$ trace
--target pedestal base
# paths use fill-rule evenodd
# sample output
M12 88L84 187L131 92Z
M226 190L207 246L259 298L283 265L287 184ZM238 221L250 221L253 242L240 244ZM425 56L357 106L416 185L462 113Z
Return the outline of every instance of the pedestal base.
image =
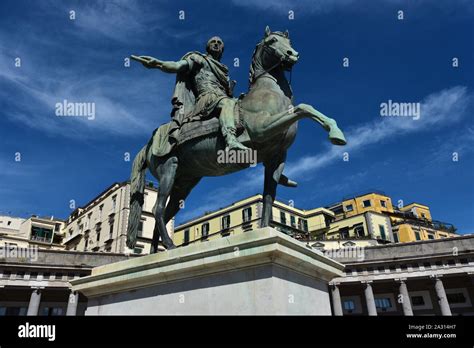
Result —
M332 315L327 284L332 278L342 275L343 265L326 257L322 253L271 228L263 228L239 235L191 245L165 252L94 268L91 276L72 281L73 290L81 292L88 297L88 307L85 315L288 315Z

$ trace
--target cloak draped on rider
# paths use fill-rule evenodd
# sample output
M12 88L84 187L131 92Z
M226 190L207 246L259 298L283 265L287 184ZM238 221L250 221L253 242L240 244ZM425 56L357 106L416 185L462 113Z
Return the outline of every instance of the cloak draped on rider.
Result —
M160 157L168 154L179 141L179 135L181 127L186 123L194 121L209 119L214 116L213 111L222 99L232 97L232 89L229 81L228 68L223 64L208 55L194 51L188 53L182 57L182 60L186 60L188 64L188 69L184 72L178 72L177 74L174 92L171 101L172 105L171 122L164 124L155 130L152 139L152 151L154 155ZM201 69L203 64L207 64L208 69Z
M184 72L180 72L177 74L174 92L171 100L172 106L171 117L172 119L169 134L173 141L177 141L177 137L180 128L184 123L199 120L207 119L213 116L213 111L222 99L232 97L232 93L229 80L228 69L225 65L208 55L194 51L188 53L182 57L182 60L187 60L189 68ZM207 64L210 71L205 70L198 74L198 70L202 67L202 63ZM194 81L194 79L199 79L199 81Z

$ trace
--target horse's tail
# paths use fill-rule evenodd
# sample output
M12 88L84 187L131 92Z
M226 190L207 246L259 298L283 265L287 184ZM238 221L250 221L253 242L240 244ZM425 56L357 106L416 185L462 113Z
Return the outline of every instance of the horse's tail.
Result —
M133 249L135 246L137 238L138 229L140 222L144 198L145 178L148 143L140 151L136 156L133 163L130 181L130 212L128 222L127 239L126 243L129 248Z

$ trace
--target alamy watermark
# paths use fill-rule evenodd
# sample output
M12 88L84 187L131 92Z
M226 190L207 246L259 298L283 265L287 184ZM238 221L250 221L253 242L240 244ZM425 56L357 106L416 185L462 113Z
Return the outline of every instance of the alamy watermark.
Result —
M389 99L388 102L384 102L380 104L380 115L383 117L411 117L415 120L420 119L421 105L419 102L395 102Z
M49 341L55 341L56 333L56 328L54 324L46 325L31 324L27 322L23 325L19 325L18 330L18 338L45 338Z
M251 168L257 166L257 150L250 149L248 150L218 150L217 153L218 156L216 161L220 164L249 164Z
M365 254L364 247L358 246L347 246L349 247L345 247L338 249L329 249L324 251L324 255L332 259L353 259L359 261L363 261L365 258Z
M5 243L5 245L0 248L0 258L10 258L27 259L36 262L38 259L38 246L30 246L27 248L23 248L13 244Z
M69 117L67 116L76 117L87 117L88 120L95 120L95 102L71 102L66 99L62 101L55 104L55 112L56 116L63 117Z

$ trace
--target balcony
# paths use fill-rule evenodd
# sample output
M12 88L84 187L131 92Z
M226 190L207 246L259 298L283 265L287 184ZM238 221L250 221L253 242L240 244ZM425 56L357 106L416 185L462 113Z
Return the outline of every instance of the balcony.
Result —
M62 242L64 243L62 244L67 244L73 240L79 237L82 237L83 233L81 232L74 234L70 236Z
M270 226L287 235L298 240L304 240L308 239L309 233L309 232L299 229L295 227L283 224L274 220L270 220Z
M430 220L415 218L417 217L407 217L405 214L402 219L397 221L392 221L392 226L396 226L406 224L436 230L451 233L456 233L456 227L452 224L439 221L435 220L430 221Z
M45 243L51 243L51 237L44 237L40 236L32 235L30 239L31 241L35 241Z

